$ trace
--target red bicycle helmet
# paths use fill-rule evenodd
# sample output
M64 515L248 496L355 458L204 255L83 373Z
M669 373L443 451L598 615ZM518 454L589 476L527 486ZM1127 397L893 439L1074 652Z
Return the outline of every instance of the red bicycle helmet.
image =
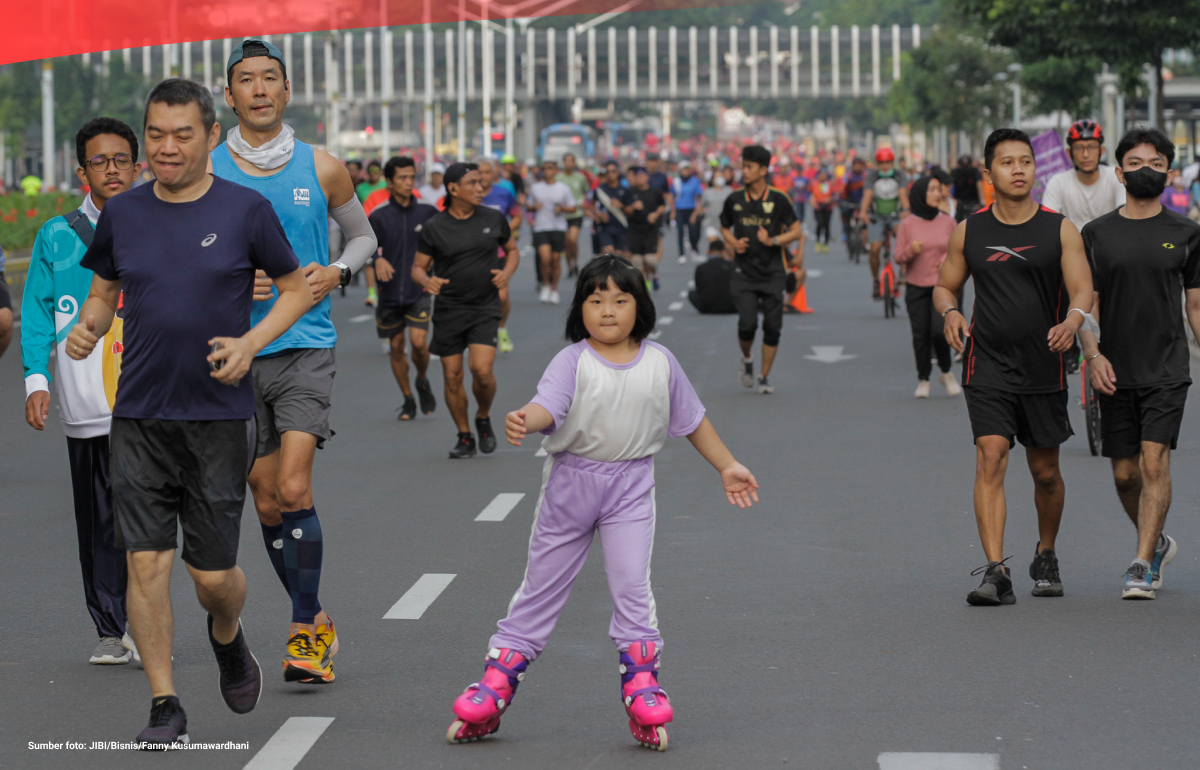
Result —
M895 159L895 155L892 149L888 147L882 147L875 154L875 161L880 163L889 162L893 162Z
M1103 144L1103 135L1101 127L1095 122L1089 119L1081 119L1073 123L1070 127L1067 136L1067 142L1069 146L1076 141L1085 140L1095 140Z

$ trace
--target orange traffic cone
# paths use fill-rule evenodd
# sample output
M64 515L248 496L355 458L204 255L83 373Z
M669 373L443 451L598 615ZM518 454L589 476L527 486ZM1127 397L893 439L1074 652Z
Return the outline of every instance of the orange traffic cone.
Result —
M806 285L801 285L795 293L790 304L798 312L806 314L815 312L812 308L808 306L806 296Z

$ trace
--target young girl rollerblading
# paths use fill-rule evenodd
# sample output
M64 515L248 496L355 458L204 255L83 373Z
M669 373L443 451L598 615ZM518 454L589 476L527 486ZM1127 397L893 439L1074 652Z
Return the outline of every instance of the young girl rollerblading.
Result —
M648 571L655 524L653 457L669 437L685 436L719 472L728 502L744 508L758 501L756 479L723 445L682 368L666 348L645 339L655 326L655 308L639 272L619 256L603 255L592 259L579 275L565 335L574 343L560 352L547 367L532 403L507 415L505 426L508 442L518 446L530 431L548 435L542 443L547 452L525 576L490 643L483 680L469 686L452 706L457 718L446 734L450 742L473 740L495 732L529 666L542 652L598 529L614 606L609 633L620 654L621 694L635 739L662 752L669 742L664 725L673 719L672 705L657 681L661 643Z

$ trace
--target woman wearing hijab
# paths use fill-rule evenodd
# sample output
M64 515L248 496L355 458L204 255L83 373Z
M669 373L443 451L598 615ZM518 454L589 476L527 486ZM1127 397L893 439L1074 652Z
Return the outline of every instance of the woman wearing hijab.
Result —
M931 353L935 354L941 371L940 380L948 396L958 396L962 391L950 369L952 361L949 347L944 337L942 319L934 313L932 294L956 224L952 217L940 210L944 189L942 183L934 176L922 176L913 184L909 195L911 215L901 221L897 231L895 261L906 268L906 306L910 322L919 383L914 395L917 399L930 397Z

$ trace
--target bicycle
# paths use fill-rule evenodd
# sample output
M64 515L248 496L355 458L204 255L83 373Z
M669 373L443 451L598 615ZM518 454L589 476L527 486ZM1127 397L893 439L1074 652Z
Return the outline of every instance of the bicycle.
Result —
M1089 374L1089 367L1087 361L1083 360L1080 366L1080 370L1082 381L1081 391L1082 395L1081 405L1085 413L1085 422L1088 445L1092 456L1099 456L1101 449L1101 433L1102 419L1098 395L1091 384Z
M841 203L843 212L850 212L849 223L846 233L848 260L858 265L867 247L864 243L864 225L857 215L857 206L852 203Z
M885 318L892 318L896 316L897 305L900 294L900 286L903 282L902 272L898 275L891 253L893 233L896 218L889 216L883 217L884 229L884 238L880 252L881 269L879 275L879 293L883 300Z

